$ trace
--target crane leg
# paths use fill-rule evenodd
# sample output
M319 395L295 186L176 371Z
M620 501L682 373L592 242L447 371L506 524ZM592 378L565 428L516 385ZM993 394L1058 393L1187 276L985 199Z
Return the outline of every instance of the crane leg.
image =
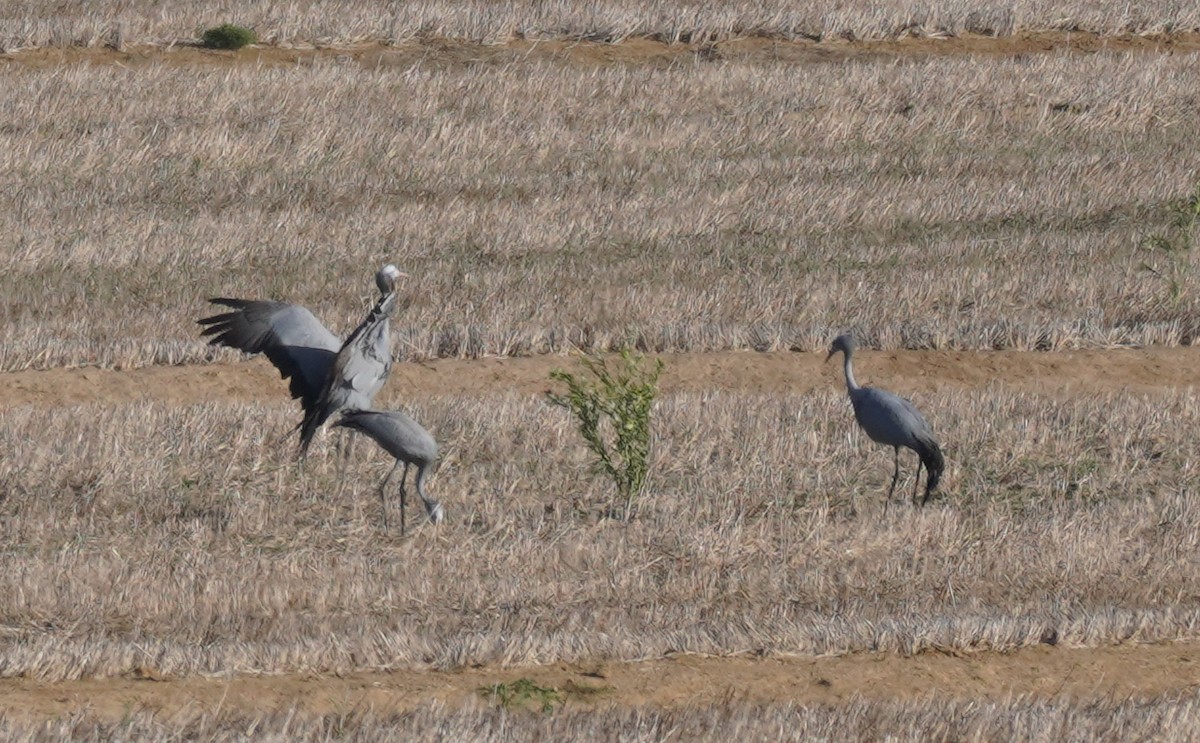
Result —
M342 453L345 443L345 437L350 432L342 430L337 433L337 439L335 445L335 475L338 480L338 486L334 498L340 500L344 492L345 480L345 471L342 465Z
M401 533L404 537L406 530L406 500L407 496L406 489L407 477L409 469L409 464L404 462L404 469L402 475L400 487L401 505L401 512L400 516L401 522ZM398 460L397 466L401 463Z
M386 487L400 464L398 459L385 476L379 487L379 494L381 505L383 527L385 532L388 530L387 504L386 501Z
M918 465L914 485L914 490L912 498L912 502L916 504L919 491L921 470L922 471L924 462L923 464L918 455Z
M895 447L894 473L887 499L890 502L894 493L898 481L899 473L899 447Z

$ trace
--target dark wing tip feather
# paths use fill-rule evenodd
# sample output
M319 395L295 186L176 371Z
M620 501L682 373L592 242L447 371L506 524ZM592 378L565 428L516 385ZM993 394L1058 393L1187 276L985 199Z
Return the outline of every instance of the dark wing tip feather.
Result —
M938 486L945 467L944 456L937 442L931 438L918 440L919 447L917 450L921 460L927 471L927 479L923 503L928 500L931 494Z

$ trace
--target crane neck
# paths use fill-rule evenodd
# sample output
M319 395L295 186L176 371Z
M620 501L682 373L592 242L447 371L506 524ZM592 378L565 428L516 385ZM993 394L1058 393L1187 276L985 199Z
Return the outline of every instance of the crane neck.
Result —
M844 373L848 392L852 392L860 388L855 379L853 371L852 360L852 351L846 350L844 353Z
M381 296L372 310L371 315L376 316L383 315L384 317L391 315L396 305L396 292L393 290Z

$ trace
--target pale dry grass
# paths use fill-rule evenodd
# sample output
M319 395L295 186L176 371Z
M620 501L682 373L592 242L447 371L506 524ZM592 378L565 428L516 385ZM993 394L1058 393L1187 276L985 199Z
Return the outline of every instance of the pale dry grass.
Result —
M1084 57L978 58L804 66L741 63L581 69L547 64L372 71L333 64L287 69L64 68L7 70L0 101L10 118L0 131L0 235L2 369L75 363L140 364L199 360L207 355L193 325L211 295L268 296L303 302L340 333L353 326L371 299L371 273L387 259L411 272L413 307L396 319L401 357L530 354L631 343L654 350L814 348L846 326L881 347L1053 348L1134 343L1190 343L1200 326L1200 282L1188 275L1180 302L1170 300L1165 284L1139 269L1138 239L1165 220L1164 203L1188 189L1200 167L1194 142L1196 57L1093 56Z
M675 395L661 401L652 480L638 519L628 525L602 518L610 493L591 477L566 415L536 399L440 399L410 409L443 442L443 464L430 486L447 508L448 523L433 529L412 511L418 527L408 540L381 532L374 486L389 464L379 451L361 444L346 493L336 498L329 437L320 440L305 476L298 475L280 441L294 420L290 406L206 405L174 409L155 405L0 413L0 596L0 674L56 679L115 674L145 667L167 675L537 663L594 658L628 660L677 651L823 654L870 650L911 653L927 649L1009 648L1046 642L1087 645L1197 637L1200 631L1196 466L1191 432L1200 424L1200 399L1187 392L1144 398L1110 395L1065 401L998 391L944 394L918 400L940 431L950 431L945 497L922 509L881 503L891 472L891 454L865 441L853 426L845 397L834 391L806 396Z
M822 741L918 741L922 743L953 743L957 741L1024 741L1030 743L1089 743L1146 740L1184 743L1200 736L1200 699L1193 693L1142 700L1042 700L1022 697L990 702L965 702L933 698L903 703L856 700L832 707L784 705L756 706L732 700L719 704L665 710L652 708L571 709L543 715L483 708L451 709L432 704L411 714L386 716L355 708L318 718L305 716L300 710L246 718L228 714L180 720L164 720L147 711L133 711L121 722L98 722L84 715L35 724L0 721L0 735L11 741L175 741L179 740L240 741L249 738L266 741L314 740L387 741L409 738L463 741L591 740L651 741L723 740Z
M1117 0L1084 1L1018 0L982 4L960 0L818 3L799 3L772 0L708 3L661 3L648 0L527 0L501 3L490 0L428 0L398 3L375 0L254 0L237 4L236 10L210 0L75 0L51 5L25 0L4 0L0 5L0 47L90 45L109 42L113 29L119 26L126 41L166 43L197 39L203 28L229 21L254 27L264 43L346 43L364 41L400 42L421 34L496 43L515 38L620 40L633 36L649 36L674 41L715 41L750 36L785 38L821 38L844 33L866 38L886 38L908 33L1005 35L1032 29L1084 30L1101 33L1158 33L1200 28L1200 11L1188 4L1159 0L1134 4Z

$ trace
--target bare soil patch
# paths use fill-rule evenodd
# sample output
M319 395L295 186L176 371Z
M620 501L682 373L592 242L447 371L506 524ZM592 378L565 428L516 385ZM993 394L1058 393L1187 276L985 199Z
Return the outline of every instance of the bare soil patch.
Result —
M1194 385L1200 352L1190 347L1090 350L1047 353L1011 351L910 351L862 352L861 377L900 391L925 392L996 385L1017 390L1064 394L1121 390L1143 392ZM258 359L242 363L148 367L135 369L65 368L0 374L0 407L31 405L51 407L80 404L150 401L186 404L218 399L241 401L278 400L287 387L267 361ZM753 393L800 392L841 386L840 366L824 363L824 354L727 352L660 355L667 365L662 381L664 391L728 390ZM434 395L538 394L548 389L548 374L553 368L573 366L570 356L541 356L522 358L445 359L395 365L383 401Z
M855 654L837 657L794 658L714 657L678 655L632 663L588 663L519 668L469 668L452 671L388 671L347 673L336 677L311 674L165 679L147 668L127 677L50 683L21 679L0 680L0 700L11 719L53 718L83 712L105 720L118 720L133 710L149 711L174 719L224 712L249 716L297 708L303 715L322 715L353 710L387 716L437 702L456 707L487 699L480 689L525 678L544 688L558 690L565 705L589 705L683 707L733 700L751 704L840 704L856 698L872 700L915 700L934 695L943 699L997 700L1021 693L1041 698L1151 697L1200 686L1200 644L1191 641L1152 645L1128 645L1076 649L1042 646L1001 653L950 654L926 653L910 657L887 654Z
M723 60L808 63L842 62L847 60L968 55L1012 56L1064 52L1090 54L1099 52L1172 54L1200 52L1200 32L1107 35L1091 32L1047 31L1027 31L1009 36L966 34L954 36L903 36L891 39L855 39L853 35L817 40L750 37L703 43L675 43L649 38L632 38L615 43L572 40L516 40L495 45L432 37L402 44L365 43L345 46L301 45L255 46L236 51L210 50L191 44L142 44L118 50L105 46L43 47L17 50L0 55L0 63L36 67L70 64L137 66L153 64L180 66L246 66L273 67L323 63L356 64L367 68L425 66L507 65L516 62L551 62L589 66L618 64L633 65L669 65L686 62Z

